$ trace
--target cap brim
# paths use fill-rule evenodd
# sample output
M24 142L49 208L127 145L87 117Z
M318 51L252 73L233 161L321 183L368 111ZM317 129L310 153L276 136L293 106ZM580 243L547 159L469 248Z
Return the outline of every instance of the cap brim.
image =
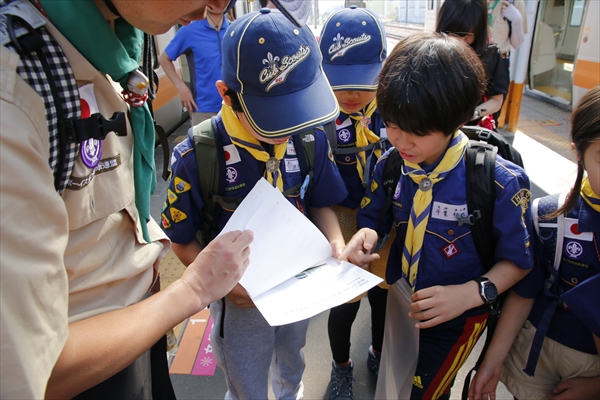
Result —
M378 63L355 65L349 65L331 64L323 63L323 68L333 90L357 90L372 91L377 89L377 81L379 73L381 72L383 63Z
M305 0L271 0L272 3L292 22L299 27L305 25L311 12L311 6L312 2Z
M275 138L286 137L331 121L339 115L339 106L325 75L321 74L314 83L308 87L296 92L280 96L264 96L250 95L239 93L238 95L247 120L256 133L265 138Z

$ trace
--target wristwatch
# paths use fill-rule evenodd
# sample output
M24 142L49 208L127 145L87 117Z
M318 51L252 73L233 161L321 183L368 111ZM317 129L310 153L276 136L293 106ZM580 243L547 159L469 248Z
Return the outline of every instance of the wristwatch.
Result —
M494 283L489 280L488 278L484 277L480 277L472 279L479 284L479 293L485 304L489 305L495 303L497 299L498 295L498 291Z

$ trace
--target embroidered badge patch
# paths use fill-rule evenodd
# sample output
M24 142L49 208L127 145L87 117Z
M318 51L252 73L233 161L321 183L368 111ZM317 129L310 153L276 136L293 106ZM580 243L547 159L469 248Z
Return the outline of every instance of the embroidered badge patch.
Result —
M174 203L178 200L178 196L169 188L168 190L167 188L167 197L169 204L173 204Z
M286 81L289 74L309 56L310 52L310 47L303 45L301 45L298 51L292 55L285 55L280 58L279 56L273 56L273 53L268 52L266 57L262 62L268 66L262 69L259 75L259 80L261 84L269 82L264 91L267 92L273 87Z
M352 137L352 136L351 132L347 129L342 129L338 131L338 139L340 142L341 143L348 143L351 141Z
M161 215L161 224L163 229L167 229L171 228L171 224L167 217L163 212Z
M368 205L371 203L371 199L367 197L363 197L360 204L361 209L363 209Z
M191 189L191 185L187 182L176 176L174 179L174 188L176 193L180 194L188 191Z
M360 36L354 38L348 37L346 38L338 33L333 39L333 44L329 47L328 52L330 56L331 54L330 60L334 60L335 58L344 56L347 51L354 47L367 43L371 40L371 36L364 33Z
M374 180L372 180L370 188L371 192L374 193L378 188L379 187L376 181Z
M239 153L235 145L231 144L223 147L226 165L229 165L240 162L241 160Z
M564 218L564 237L574 239L585 241L593 241L593 232L580 232L578 226L578 220L573 218Z
M576 260L582 258L584 255L584 250L581 244L575 241L567 241L565 245L565 251L569 257Z
M236 183L238 179L238 172L236 168L232 167L227 167L225 176L227 183L232 184Z
M451 243L446 246L442 248L442 250L444 254L447 259L450 259L459 253L460 251L458 248L454 243Z
M183 212L173 207L170 208L170 213L171 219L174 223L178 223L186 219L187 215Z

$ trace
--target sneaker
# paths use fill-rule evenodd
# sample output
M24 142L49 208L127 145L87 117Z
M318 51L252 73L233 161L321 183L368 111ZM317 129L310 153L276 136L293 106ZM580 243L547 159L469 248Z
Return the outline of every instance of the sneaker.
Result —
M368 350L367 369L377 376L378 374L380 363L381 357L381 353L379 352L374 351L372 346L370 346Z
M352 360L348 366L341 367L333 361L332 366L331 379L329 385L329 400L353 400L352 385L354 380L353 375L353 365Z

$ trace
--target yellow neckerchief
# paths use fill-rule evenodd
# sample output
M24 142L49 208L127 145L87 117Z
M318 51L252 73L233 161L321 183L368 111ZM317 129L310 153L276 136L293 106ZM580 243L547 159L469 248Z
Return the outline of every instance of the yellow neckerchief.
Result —
M419 165L405 161L402 169L402 173L411 177L414 182L418 184L419 188L414 195L412 207L406 234L404 250L402 256L402 268L404 275L409 278L409 282L414 291L415 283L418 272L418 266L426 228L427 225L433 197L432 193L433 185L447 176L458 164L463 156L468 140L466 136L458 130L454 134L447 150L438 166L430 173L426 173Z
M246 149L255 159L266 163L272 157L262 146L259 141L249 134L242 125L232 108L223 103L221 113L224 126L233 143L237 146ZM280 163L286 152L287 146L289 140L281 144L274 145L275 158L277 159L277 167L276 171L269 171L265 168L265 178L274 186L276 181L276 187L283 193L283 182L280 170Z
M377 135L370 130L368 126L370 123L370 118L377 108L376 98L374 100L361 110L362 112L349 113L340 107L341 112L345 113L352 119L356 120L355 126L356 136L356 147L358 148L367 146L370 143L376 143L381 139ZM366 158L365 151L357 153L357 162L356 167L361 181L363 181L364 177L363 167L365 166ZM374 151L377 158L381 157L381 148Z
M593 190L589 182L589 178L586 176L582 182L581 191L581 195L586 202L597 212L600 212L600 198Z

